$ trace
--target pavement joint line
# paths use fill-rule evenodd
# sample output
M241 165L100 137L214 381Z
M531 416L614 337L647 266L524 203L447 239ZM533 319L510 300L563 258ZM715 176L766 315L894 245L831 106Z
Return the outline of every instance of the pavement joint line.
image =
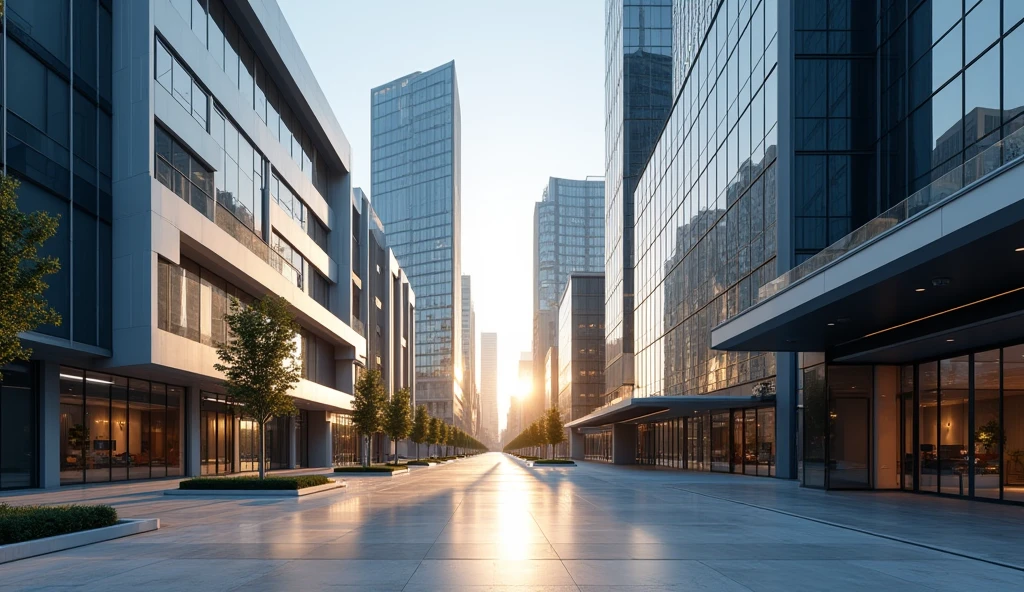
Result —
M963 552L892 535L877 532L849 525L816 518L778 509L701 492L674 485L667 485L669 488L721 501L732 503L796 518L892 541L910 545L967 559L986 563L1018 571L1024 572L1024 566L1004 562L997 560L980 557Z

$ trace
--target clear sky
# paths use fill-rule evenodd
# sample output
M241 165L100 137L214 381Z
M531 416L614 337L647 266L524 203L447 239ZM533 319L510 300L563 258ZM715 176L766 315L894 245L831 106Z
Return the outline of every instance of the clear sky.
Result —
M370 88L412 72L427 70L454 59L458 78L462 115L462 269L472 277L478 331L499 333L499 416L503 427L509 397L520 393L517 374L520 352L530 350L532 337L532 205L540 199L548 177L583 178L603 174L604 134L604 2L597 0L428 0L277 0L353 148L353 183L369 192Z

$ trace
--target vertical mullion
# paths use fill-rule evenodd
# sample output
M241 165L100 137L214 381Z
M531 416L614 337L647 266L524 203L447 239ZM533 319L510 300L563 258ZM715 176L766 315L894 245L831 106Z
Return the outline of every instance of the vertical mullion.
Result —
M1005 407L1004 376L1005 350L1001 348L999 351L999 400L998 404L999 430L998 434L1000 435L999 446L999 499L1004 501L1005 497L1004 486L1006 479L1004 472L1005 468L1005 439L1003 436L1005 433L1004 415Z
M975 428L976 424L975 411L975 355L971 353L968 357L968 402L968 440L967 444L968 456L968 497L974 498L975 494Z

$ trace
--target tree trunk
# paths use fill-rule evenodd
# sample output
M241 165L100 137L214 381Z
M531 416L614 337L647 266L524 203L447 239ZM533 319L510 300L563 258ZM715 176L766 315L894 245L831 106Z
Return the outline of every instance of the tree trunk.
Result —
M260 423L259 429L258 474L261 481L265 479L265 423Z

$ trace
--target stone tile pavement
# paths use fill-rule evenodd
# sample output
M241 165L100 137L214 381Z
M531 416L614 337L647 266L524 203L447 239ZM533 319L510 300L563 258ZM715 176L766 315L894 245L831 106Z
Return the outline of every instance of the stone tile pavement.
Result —
M50 589L104 590L314 590L601 591L707 590L712 591L835 590L1024 590L1024 570L1004 566L1024 566L1024 508L895 493L831 493L802 489L787 481L582 463L577 469L528 469L496 452L392 479L350 479L348 489L294 499L167 498L161 494L176 481L105 485L0 497L11 503L112 503L124 517L160 517L161 530L0 566L0 590Z

